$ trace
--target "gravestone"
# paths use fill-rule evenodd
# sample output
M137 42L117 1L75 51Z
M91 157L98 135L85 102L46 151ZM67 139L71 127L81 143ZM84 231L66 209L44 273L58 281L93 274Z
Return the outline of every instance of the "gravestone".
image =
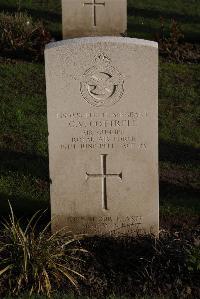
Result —
M63 38L70 38L86 36L100 36L109 35L116 36L125 35L127 28L127 0L62 0L62 14L63 34Z
M67 225L74 233L95 235L108 234L117 236L125 234L132 235L139 233L158 233L159 208L158 203L158 52L157 43L143 40L118 37L89 37L87 38L73 39L49 44L45 51L47 92L49 139L49 154L50 164L52 224L53 232Z

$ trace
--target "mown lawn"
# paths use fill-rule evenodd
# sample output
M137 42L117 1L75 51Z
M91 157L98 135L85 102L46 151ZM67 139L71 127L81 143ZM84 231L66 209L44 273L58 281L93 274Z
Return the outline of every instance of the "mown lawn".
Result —
M1 206L0 215L5 215L8 205L6 201L10 200L18 216L24 215L28 216L40 208L43 209L49 207L49 184L48 163L47 126L44 63L25 62L0 59L0 95L1 99L0 110L0 193ZM186 217L196 216L200 213L199 190L199 174L198 153L200 132L198 119L200 110L199 106L200 92L200 66L196 64L184 64L168 63L160 59L159 94L159 124L160 158L160 192L161 218ZM169 25L173 17L180 21L187 37L197 40L200 33L200 26L197 20L200 16L200 3L196 1L148 0L128 0L129 27L129 36L154 39L154 33L159 31L160 23L159 17L163 16ZM61 6L60 1L46 0L22 0L20 6L21 10L26 10L33 18L42 20L55 38L61 38ZM18 1L12 0L0 0L0 9L9 12L14 12L19 8Z
M147 38L151 39L154 38L159 30L161 22L160 19L162 18L166 27L166 35L169 35L169 30L172 20L176 21L180 24L185 36L185 40L192 42L196 42L200 40L200 24L199 20L200 16L200 5L199 1L193 0L189 1L185 0L128 0L129 7L128 12L129 17L128 20L129 35L134 36L141 38Z
M159 93L159 121L160 161L160 190L161 212L165 213L177 213L178 216L183 213L187 214L200 213L199 188L199 177L200 171L199 162L199 151L200 133L199 122L200 108L199 104L200 94L200 65L179 65L170 63L160 63Z
M0 146L1 150L0 155L0 186L1 214L4 215L4 208L7 204L8 198L18 212L27 215L40 208L46 208L49 203L48 163L47 134L47 127L46 104L45 89L44 66L40 64L28 63L18 63L14 64L0 63L0 91L1 95L0 116Z

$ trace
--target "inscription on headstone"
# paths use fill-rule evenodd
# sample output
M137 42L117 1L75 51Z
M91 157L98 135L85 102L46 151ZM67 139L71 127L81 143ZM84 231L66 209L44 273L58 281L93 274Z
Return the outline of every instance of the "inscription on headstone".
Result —
M52 229L56 230L66 226L76 233L91 234L110 234L117 235L143 233L158 233L158 113L158 54L157 43L136 39L112 37L101 37L99 38L85 38L68 40L48 45L45 52L48 114L50 174L51 180L51 191Z
M70 38L86 36L104 36L109 35L116 36L125 35L127 28L127 0L62 0L62 12L63 34L63 38Z

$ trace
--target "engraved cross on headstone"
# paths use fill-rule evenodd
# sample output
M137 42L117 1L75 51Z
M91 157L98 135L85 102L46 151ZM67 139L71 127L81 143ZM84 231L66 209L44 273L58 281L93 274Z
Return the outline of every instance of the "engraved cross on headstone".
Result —
M95 26L97 26L96 10L97 6L105 6L105 2L97 3L96 0L90 0L93 2L84 2L84 6L90 5L93 6L93 26L97 27Z
M99 174L90 174L86 172L86 179L93 178L101 178L102 180L102 208L106 210L108 210L107 199L107 177L119 177L122 181L122 172L118 174L108 173L107 172L106 162L107 154L101 154L101 173Z

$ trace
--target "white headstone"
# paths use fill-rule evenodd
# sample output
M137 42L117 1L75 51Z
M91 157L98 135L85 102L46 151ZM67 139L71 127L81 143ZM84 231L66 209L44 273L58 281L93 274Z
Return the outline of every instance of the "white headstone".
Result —
M68 226L75 233L98 235L105 234L111 234L116 235L142 233L158 233L159 210L158 201L158 54L157 43L143 40L115 37L106 37L94 38L87 38L73 39L48 45L45 52L47 89L49 141L50 176L52 181L51 188L51 206L54 231L64 226Z
M127 0L62 0L62 14L63 34L63 38L79 37L86 36L100 36L109 35L118 36L126 34L127 26Z

